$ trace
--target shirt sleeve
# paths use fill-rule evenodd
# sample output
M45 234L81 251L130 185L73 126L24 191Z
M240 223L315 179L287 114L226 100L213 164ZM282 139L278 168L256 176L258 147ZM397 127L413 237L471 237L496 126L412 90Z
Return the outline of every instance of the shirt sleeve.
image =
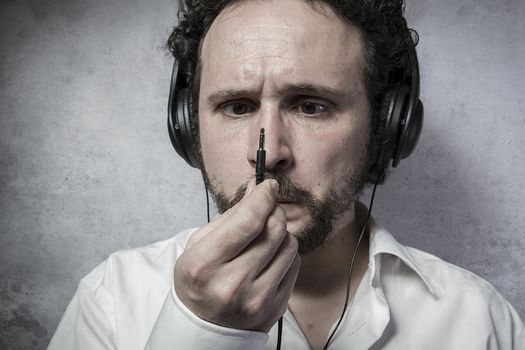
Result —
M226 350L263 349L268 339L268 335L263 332L241 330L225 327L208 322L200 318L194 314L181 302L172 286L165 300L158 318L154 326L148 342L146 346L146 350L190 349L197 350Z
M502 343L502 346L497 348L513 350L525 350L525 326L513 306L505 300L502 297L504 305L501 309L503 314L500 322L495 322L495 326L498 330L498 338L498 342ZM504 327L505 325L507 329L500 329Z
M91 350L92 349L107 349L111 350L116 349L115 339L114 305L112 295L100 284L92 284L91 282L99 277L105 267L105 262L99 266L81 281L75 294L69 304L53 337L48 347L48 350L63 349Z
M489 309L491 321L493 327L493 331L489 336L486 348L492 350L525 350L525 327L517 312L509 302L494 289L493 290L493 295L489 302Z

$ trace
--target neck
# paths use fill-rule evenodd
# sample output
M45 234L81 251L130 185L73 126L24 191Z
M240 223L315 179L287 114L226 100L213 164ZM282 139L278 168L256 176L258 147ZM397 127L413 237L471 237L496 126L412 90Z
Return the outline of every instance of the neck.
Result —
M314 251L303 256L301 260L301 266L294 289L294 294L298 296L329 296L339 292L342 289L346 289L349 268L359 236L361 232L363 223L357 221L355 213L354 206L339 219L334 225L334 229L331 235L323 245ZM368 243L367 232L365 232L357 253L353 268L352 280L356 283L360 280L366 269L368 262Z

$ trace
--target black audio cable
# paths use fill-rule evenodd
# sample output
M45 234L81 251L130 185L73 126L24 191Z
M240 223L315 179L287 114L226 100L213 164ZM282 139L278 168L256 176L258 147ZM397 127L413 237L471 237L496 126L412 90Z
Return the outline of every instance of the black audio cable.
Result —
M327 350L330 343L342 321L345 313L348 306L351 280L353 268L357 253L365 231L368 224L369 219L371 215L372 208L377 186L379 181L382 177L384 170L383 170L376 179L367 213L367 215L354 250L349 268L347 284L345 303L339 320L334 329L330 335L323 349L323 350Z
M323 350L327 350L330 343L341 323L348 306L352 273L354 264L357 254L360 245L370 218L376 191L379 180L383 176L383 171L382 171L375 182L369 205L366 218L356 244L349 267L345 303L341 315L338 322L328 338ZM265 139L264 128L261 128L259 138L259 147L257 151L256 166L256 184L260 184L265 178L265 154L264 143ZM283 317L282 315L278 322L278 330L276 350L280 350L281 348L283 321ZM208 223L210 222L208 189L205 187L206 192L207 216Z
M256 184L259 184L264 181L265 177L265 158L266 152L264 148L265 138L264 128L261 128L259 138L259 147L257 151L256 162L256 175L255 173L256 180ZM278 334L276 350L280 350L281 346L282 335L283 321L283 317L281 316L278 322Z

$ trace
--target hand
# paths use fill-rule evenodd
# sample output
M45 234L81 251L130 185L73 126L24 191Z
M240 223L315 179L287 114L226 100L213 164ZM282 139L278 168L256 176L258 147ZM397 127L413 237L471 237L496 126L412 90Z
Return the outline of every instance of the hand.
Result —
M253 178L249 183L243 199L236 205L193 234L190 238L186 248L175 264L174 277L175 290L180 300L194 313L201 318L213 323L232 328L268 332L286 310L299 270L300 258L297 252L298 246L296 238L286 231L286 219L284 211L276 202L278 183L273 179L268 179L256 186Z

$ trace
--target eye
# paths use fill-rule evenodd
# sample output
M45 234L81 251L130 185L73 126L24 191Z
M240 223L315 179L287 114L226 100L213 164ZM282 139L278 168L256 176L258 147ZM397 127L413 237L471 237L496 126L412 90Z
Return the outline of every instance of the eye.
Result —
M321 116L330 115L331 109L328 103L324 103L308 100L304 100L306 101L301 101L292 105L291 109L296 113L312 117L315 116Z
M301 111L302 113L310 115L316 114L323 113L327 111L327 106L316 103L310 102L306 102L300 105Z
M233 101L229 102L222 103L220 107L223 112L228 116L236 118L252 114L256 112L257 106L253 103L249 101Z

